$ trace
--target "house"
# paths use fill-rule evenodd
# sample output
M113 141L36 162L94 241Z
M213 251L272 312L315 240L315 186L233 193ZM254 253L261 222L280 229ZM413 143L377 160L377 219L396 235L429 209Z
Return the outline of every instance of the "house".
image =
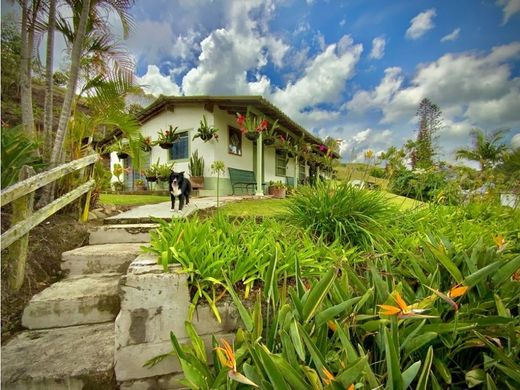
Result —
M157 162L174 162L174 171L184 171L189 178L189 158L196 150L204 159L204 189L200 191L201 195L215 195L217 175L211 171L211 164L219 159L225 163L225 172L220 177L221 194L232 194L232 189L228 168L235 168L253 172L257 183L255 193L260 196L265 189L264 184L270 181L281 181L285 184L296 185L310 179L326 174L325 166L317 164L315 159L306 161L295 156L291 157L275 146L267 146L258 141L251 141L240 132L236 120L236 113L244 114L248 111L261 118L265 118L271 123L278 120L278 133L313 146L312 156L323 156L324 148L321 140L296 123L278 108L260 96L177 96L171 97L161 96L138 114L142 135L156 141L158 130L168 130L170 125L177 128L176 133L180 135L171 148L163 149L155 145L146 157L145 167ZM200 138L194 138L204 115L208 124L218 128L218 141L214 139L205 142ZM116 163L121 163L128 168L125 174L126 188L133 189L137 178L141 178L141 173L133 171L129 168L131 164L127 161L121 162L113 152L111 158L111 168Z

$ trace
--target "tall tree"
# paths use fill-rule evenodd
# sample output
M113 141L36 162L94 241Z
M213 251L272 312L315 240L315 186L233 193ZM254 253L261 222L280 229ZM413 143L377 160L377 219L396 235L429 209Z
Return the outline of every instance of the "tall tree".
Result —
M34 44L34 36L36 17L39 6L39 1L24 0L20 0L20 5L22 10L21 17L21 50L20 73L20 85L21 105L22 123L24 130L30 137L34 139L36 134L35 130L32 100L32 55Z
M470 148L461 148L456 151L456 159L465 159L478 162L480 167L480 171L483 172L489 168L493 168L498 162L502 162L508 147L500 142L503 138L508 130L504 129L496 130L490 133L486 133L480 129L474 129L469 133L473 139L473 146Z
M53 86L54 82L53 78L54 38L56 14L56 0L49 0L48 21L47 33L46 56L45 76L46 82L44 109L44 126L46 153L50 153L52 143L53 125Z
M415 158L412 162L412 168L430 168L433 164L433 158L435 155L437 133L442 128L442 113L439 107L427 98L423 98L420 103L416 114L419 118L419 125L415 147Z
M72 103L74 98L80 66L82 48L87 29L87 24L90 10L91 0L83 0L81 12L77 31L72 48L71 55L71 59L70 72L61 112L54 142L49 162L51 166L56 165L60 160L60 156L62 151L71 111ZM49 185L43 189L41 199L39 203L40 205L48 203L54 199L53 187Z

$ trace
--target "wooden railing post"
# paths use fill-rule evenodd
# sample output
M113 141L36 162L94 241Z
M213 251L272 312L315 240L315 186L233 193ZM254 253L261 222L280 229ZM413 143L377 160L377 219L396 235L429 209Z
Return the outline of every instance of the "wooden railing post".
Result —
M21 287L24 281L26 258L27 260L29 232L27 233L11 245L8 250L8 263L10 264L9 277L9 288L17 292ZM33 213L34 199L34 192L30 192L25 195L17 199L12 202L12 220L11 225L13 226L29 217ZM36 174L33 168L29 166L23 166L19 175L19 181L22 181Z
M91 197L93 189L92 189L87 192L87 193L85 197L85 202L82 213L81 212L80 221L85 223L88 219ZM95 166L96 163L94 163L85 168L85 170L88 176L89 180L91 180L94 178ZM80 208L81 206L81 201L80 203Z

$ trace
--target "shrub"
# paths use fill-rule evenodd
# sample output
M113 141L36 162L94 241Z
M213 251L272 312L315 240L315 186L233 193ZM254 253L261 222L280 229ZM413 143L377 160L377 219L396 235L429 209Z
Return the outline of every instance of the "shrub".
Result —
M296 225L309 230L315 237L323 237L328 243L336 240L363 248L373 247L374 242L385 238L384 227L385 223L396 211L393 206L389 205L380 192L364 190L347 184L341 184L334 186L329 182L322 182L313 187L304 186L299 187L288 203L289 220Z
M369 174L374 177L379 178L385 178L386 174L384 169L379 167L374 167L370 170Z

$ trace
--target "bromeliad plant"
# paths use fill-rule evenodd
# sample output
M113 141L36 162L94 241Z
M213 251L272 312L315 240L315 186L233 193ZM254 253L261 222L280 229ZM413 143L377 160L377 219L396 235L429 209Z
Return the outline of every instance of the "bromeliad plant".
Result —
M198 129L197 128L197 132L193 137L193 141L197 138L199 138L205 142L207 142L211 140L211 139L215 139L218 143L218 131L220 130L212 125L208 125L205 115L203 115L203 119L200 121L200 125Z
M169 124L169 130L163 131L162 129L158 131L158 138L156 142L161 148L165 149L169 149L178 138L179 136L176 132L178 127L173 128L173 126Z
M268 120L263 117L259 117L251 113L248 108L245 116L239 113L236 114L236 122L240 130L248 139L252 140L256 140L260 133L266 132L271 136L274 132L278 126L278 121L275 121L269 130L269 124Z

